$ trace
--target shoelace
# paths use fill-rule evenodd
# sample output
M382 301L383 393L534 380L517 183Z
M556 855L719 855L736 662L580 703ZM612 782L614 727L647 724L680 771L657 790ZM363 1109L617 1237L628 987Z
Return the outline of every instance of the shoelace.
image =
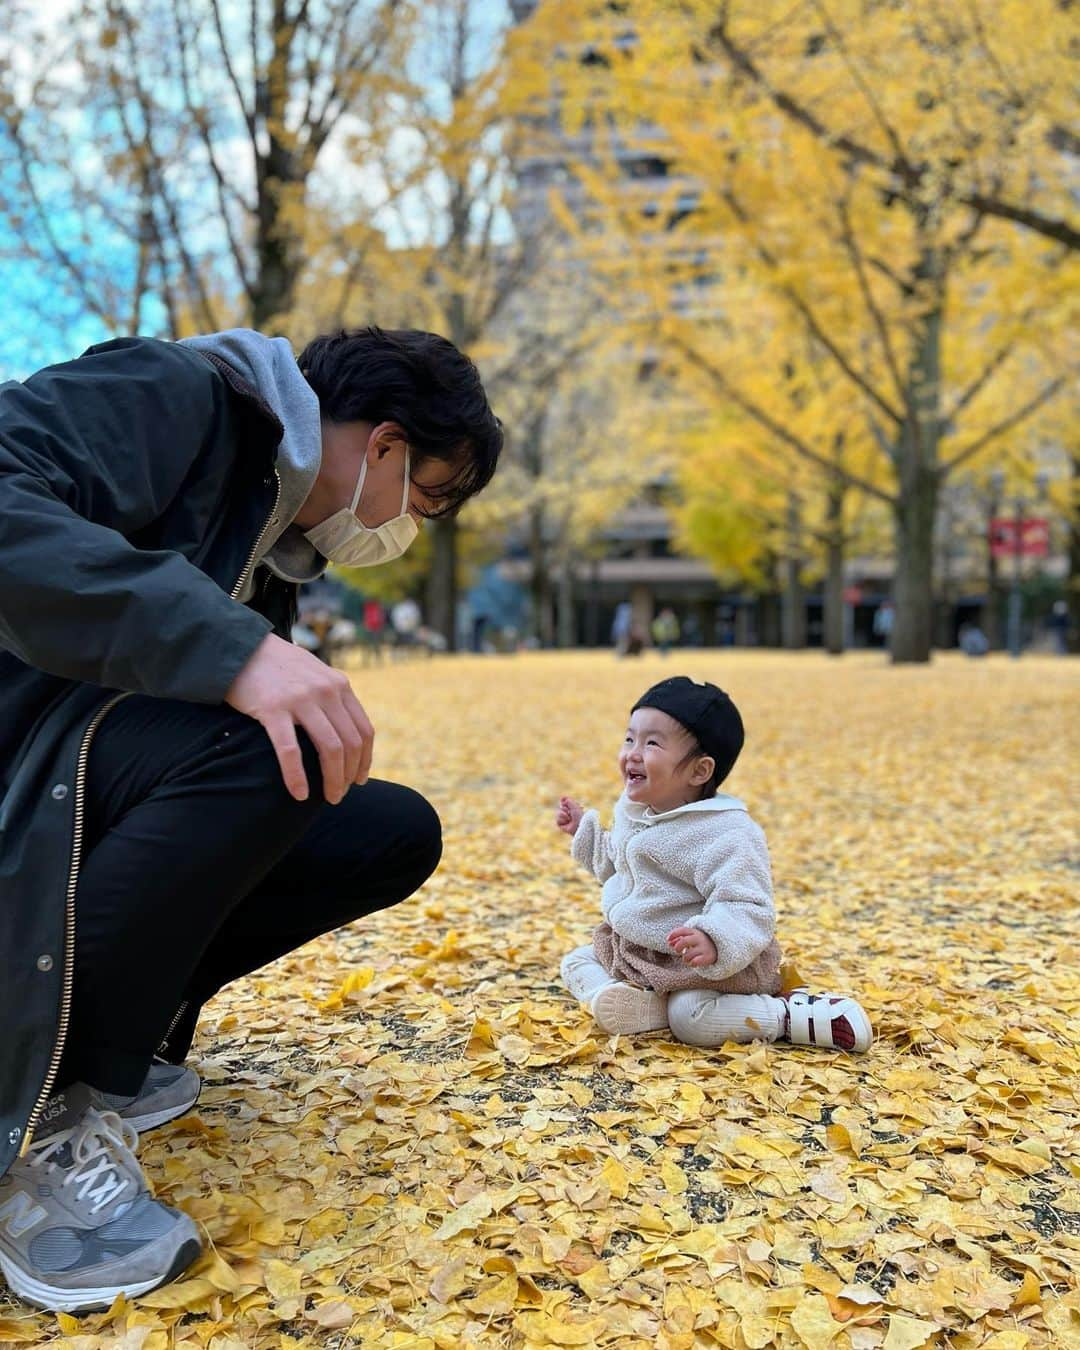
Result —
M49 1138L36 1148L31 1147L31 1165L36 1167L47 1161L66 1144L70 1145L71 1162L61 1186L78 1185L77 1198L92 1200L91 1213L96 1213L121 1195L132 1183L131 1178L125 1175L119 1164L130 1161L122 1155L134 1155L138 1145L138 1132L113 1111L99 1112L89 1108L80 1123Z

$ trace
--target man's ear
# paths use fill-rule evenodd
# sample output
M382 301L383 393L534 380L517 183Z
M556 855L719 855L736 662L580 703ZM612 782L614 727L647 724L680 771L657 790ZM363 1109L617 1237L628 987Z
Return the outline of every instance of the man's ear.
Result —
M717 764L713 757L706 755L698 758L692 770L691 781L695 786L704 786L713 776Z
M371 443L376 449L377 458L381 460L387 453L401 446L406 446L409 440L403 428L397 422L387 421L376 424L371 434Z

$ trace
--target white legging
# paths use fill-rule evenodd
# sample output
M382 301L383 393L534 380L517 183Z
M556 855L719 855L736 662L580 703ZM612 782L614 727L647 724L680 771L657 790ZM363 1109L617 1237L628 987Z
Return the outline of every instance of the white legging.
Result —
M668 995L667 1010L669 1028L675 1038L682 1042L699 1047L716 1047L727 1041L746 1043L755 1040L775 1041L785 1033L786 1004L782 999L765 995L720 994L707 989L689 989ZM580 1001L588 1007L600 989L615 982L596 958L592 946L582 946L569 953L561 962L561 976L568 989Z

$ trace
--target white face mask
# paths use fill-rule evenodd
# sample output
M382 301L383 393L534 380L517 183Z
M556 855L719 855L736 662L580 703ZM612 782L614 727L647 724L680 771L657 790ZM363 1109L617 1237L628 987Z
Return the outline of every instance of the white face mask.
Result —
M365 454L350 507L341 509L305 533L305 537L321 555L333 562L350 567L365 567L389 562L401 556L417 536L418 530L416 522L407 510L410 485L410 452L406 447L404 482L400 514L375 527L367 527L357 519L356 514L367 474L368 460Z

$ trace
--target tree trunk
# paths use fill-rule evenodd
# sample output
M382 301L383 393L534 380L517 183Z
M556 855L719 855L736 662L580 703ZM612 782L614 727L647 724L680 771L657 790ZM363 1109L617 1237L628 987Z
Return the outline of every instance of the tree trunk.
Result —
M293 307L297 282L301 265L300 242L294 229L283 221L281 198L288 185L269 176L260 180L256 248L256 274L252 285L251 302L252 327L261 330L272 330Z
M938 469L938 447L942 424L941 393L941 341L946 289L945 256L933 238L933 222L922 219L923 243L915 275L925 309L921 315L907 373L907 416L899 434L896 450L899 490L895 508L896 541L895 616L890 650L894 663L926 663L931 659L934 619L934 533L941 480Z
M833 655L842 655L845 648L843 507L845 489L842 481L836 480L829 485L826 509L826 520L828 532L827 553L827 566L824 590L824 645L827 652Z
M766 592L759 596L759 645L766 647L779 647L781 643L780 601L777 592Z
M717 643L717 625L716 621L717 607L714 602L704 600L697 603L697 616L701 631L703 645L708 648L716 647Z
M807 643L807 620L805 591L799 579L799 564L797 560L789 559L784 563L785 581L781 599L781 627L783 648L790 650L800 650L805 648Z
M988 524L987 537L988 563L987 572L987 596L981 617L982 626L992 650L1000 650L1003 645L1003 639L1001 619L1001 597L998 562L993 553ZM990 519L997 514L995 509Z
M601 647L600 619L599 560L594 558L589 563L589 573L585 620L585 642L588 647Z
M459 525L456 517L431 520L429 527L433 534L432 559L427 588L429 624L446 638L449 652L458 650L457 629L459 594ZM451 341L461 350L465 350L465 320L459 295L451 298L448 310ZM451 240L451 247L456 247L456 240Z
M533 634L543 649L550 649L554 644L554 596L550 576L542 566L538 573L534 573L532 590Z
M559 575L558 620L557 642L560 649L568 649L577 646L577 619L575 597L575 577L572 557L566 554L562 561Z
M891 655L894 663L926 663L931 657L933 621L933 544L938 485L936 475L923 472L902 490L895 512L896 546L897 559L894 591L895 617L891 641Z
M529 512L528 542L530 561L531 636L537 639L545 649L554 645L553 588L549 571L543 507L537 504Z
M293 307L296 287L303 260L302 242L295 223L302 215L309 167L283 134L291 91L288 77L290 48L295 32L286 21L283 7L274 6L272 34L272 55L266 71L255 79L254 123L265 138L265 152L260 147L260 137L255 135L256 177L255 250L256 264L251 293L252 326L258 329L270 328L273 320L282 320Z
M787 554L782 563L783 584L782 601L782 642L785 649L798 650L805 648L807 640L807 621L805 592L801 580L801 553L799 535L799 504L796 495L790 494L788 502L787 523L788 527Z
M826 651L832 655L842 655L845 649L844 596L844 550L842 541L831 540L827 547L827 570L824 592L824 643Z
M458 597L457 558L457 521L452 519L433 519L428 526L432 535L432 555L426 590L426 623L445 637L450 652L457 650L456 618Z

